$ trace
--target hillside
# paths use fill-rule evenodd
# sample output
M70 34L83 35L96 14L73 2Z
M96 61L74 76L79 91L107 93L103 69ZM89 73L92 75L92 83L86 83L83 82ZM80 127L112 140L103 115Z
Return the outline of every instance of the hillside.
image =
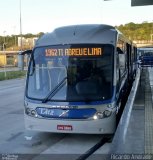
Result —
M153 23L144 22L140 24L136 24L132 22L124 25L116 26L115 27L120 30L123 34L132 40L151 40L151 34L153 34ZM5 40L6 45L5 48L7 50L19 50L17 42L19 40L17 40L20 35L13 35L11 36L0 36L0 50L3 50L3 45ZM45 33L41 32L35 35L30 33L31 34L26 34L22 36L26 38L39 37Z
M116 28L118 28L124 35L128 37L132 40L151 40L151 34L153 34L153 23L144 22L140 24L136 24L131 22L131 23L126 24L124 25L116 26Z

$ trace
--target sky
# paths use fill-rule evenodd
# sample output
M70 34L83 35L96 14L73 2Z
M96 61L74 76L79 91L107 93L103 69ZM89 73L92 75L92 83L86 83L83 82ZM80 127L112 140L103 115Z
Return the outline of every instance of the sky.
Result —
M114 26L125 24L131 22L137 23L141 23L145 21L153 23L153 15L152 13L153 9L153 5L147 6L143 6L131 7L131 0L113 0L109 1L97 0L21 0L21 15L22 29L22 33L25 34L29 33L36 34L40 32L52 32L55 28L68 25L81 24L108 24ZM9 35L20 34L20 0L0 0L0 35L3 36Z

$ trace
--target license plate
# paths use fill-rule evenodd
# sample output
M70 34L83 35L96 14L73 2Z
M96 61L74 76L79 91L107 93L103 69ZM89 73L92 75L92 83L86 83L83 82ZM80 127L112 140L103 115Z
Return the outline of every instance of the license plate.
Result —
M73 129L74 128L70 125L57 125L57 130L59 130L72 131Z

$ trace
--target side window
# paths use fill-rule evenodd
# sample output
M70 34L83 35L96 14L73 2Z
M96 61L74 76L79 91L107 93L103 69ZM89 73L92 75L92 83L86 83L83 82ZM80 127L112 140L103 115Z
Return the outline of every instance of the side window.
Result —
M124 41L119 40L117 46L117 50L119 58L119 64L120 76L122 77L126 71L126 65L127 67L126 58L126 47Z
M120 77L119 63L119 54L116 54L116 77L117 87L117 91L119 89Z

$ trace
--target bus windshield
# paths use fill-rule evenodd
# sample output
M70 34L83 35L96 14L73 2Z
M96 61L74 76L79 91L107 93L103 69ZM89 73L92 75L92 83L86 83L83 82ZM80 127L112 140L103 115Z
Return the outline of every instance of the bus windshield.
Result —
M109 99L112 97L113 77L113 53L114 49L112 45L106 44L71 44L67 45L61 45L41 47L35 48L31 56L31 60L30 60L27 79L26 96L29 98L43 101L44 99L48 101L76 101L100 101Z

